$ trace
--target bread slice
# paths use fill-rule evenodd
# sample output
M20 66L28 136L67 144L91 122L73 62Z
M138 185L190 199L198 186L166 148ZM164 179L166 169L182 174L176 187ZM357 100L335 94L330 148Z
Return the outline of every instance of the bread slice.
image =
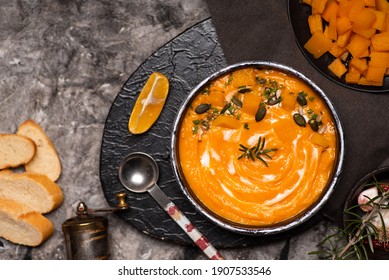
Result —
M55 148L52 142L41 127L37 123L32 120L27 120L18 127L17 134L27 137L33 140L37 146L37 150L32 160L25 165L26 170L40 174L43 174L50 178L51 180L56 181L59 177L61 173L61 165L59 157Z
M10 168L13 167L17 167L21 165L26 164L32 159L35 154L36 150L36 146L34 142L30 139L26 137L20 135L12 134L0 134L0 169Z
M0 198L0 236L14 243L30 246L38 246L53 234L54 228L52 222L41 214L33 211L24 205L14 201Z
M63 203L63 192L59 186L45 175L38 174L27 172L21 173L17 173L2 171L0 174L0 197L7 199L11 199L25 205L35 211L41 213L48 213Z

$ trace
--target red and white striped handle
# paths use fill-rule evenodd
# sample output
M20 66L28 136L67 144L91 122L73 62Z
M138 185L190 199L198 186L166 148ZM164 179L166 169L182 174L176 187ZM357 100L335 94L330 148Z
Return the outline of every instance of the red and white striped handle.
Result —
M166 206L165 210L173 219L187 234L194 242L210 259L215 260L222 260L224 259L218 251L213 246L207 239L186 217L178 208L172 201Z

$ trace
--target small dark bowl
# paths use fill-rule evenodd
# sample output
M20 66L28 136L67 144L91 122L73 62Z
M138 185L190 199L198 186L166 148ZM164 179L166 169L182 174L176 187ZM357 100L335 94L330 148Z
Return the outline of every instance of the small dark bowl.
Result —
M317 85L304 75L297 71L287 66L272 62L254 61L250 61L232 65L218 71L199 83L190 93L179 109L174 125L172 134L171 151L171 159L174 172L176 178L182 191L194 207L198 211L214 223L223 228L237 233L257 236L270 235L281 233L300 225L305 222L318 212L331 196L341 173L344 155L344 138L342 126L336 110L326 95ZM325 190L319 199L304 212L286 221L270 226L264 227L243 225L232 222L216 214L205 206L196 196L191 189L186 180L181 168L179 154L179 134L182 121L184 116L190 105L195 98L208 84L222 76L238 69L250 67L265 69L273 69L295 77L309 85L315 92L325 102L331 113L337 130L337 149L338 151L336 161L329 181Z
M291 25L294 32L295 38L299 48L308 61L325 77L343 87L369 93L387 93L389 88L389 77L385 78L382 86L366 86L355 84L350 84L346 83L344 78L337 78L328 68L328 66L335 58L328 52L317 59L304 48L305 44L311 36L308 23L308 17L312 14L310 6L302 3L300 0L288 0L288 14Z
M353 207L358 205L358 197L361 192L366 189L372 186L367 185L375 182L384 183L389 183L389 166L384 166L370 172L361 179L358 182L352 189L345 202L343 219L344 223L344 227L347 228L349 221L354 218L351 214L347 213L346 214L346 210L352 207L352 212L360 216L361 217L365 215L365 212L358 207ZM389 251L378 249L380 248L376 248L372 254L368 248L368 255L369 259L389 259Z

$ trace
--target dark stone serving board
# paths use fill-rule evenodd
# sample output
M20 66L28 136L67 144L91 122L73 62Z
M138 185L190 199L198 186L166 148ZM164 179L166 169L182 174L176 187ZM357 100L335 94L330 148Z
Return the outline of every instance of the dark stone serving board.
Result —
M173 242L189 245L193 243L148 193L139 194L129 192L123 187L118 178L118 165L125 156L132 152L145 152L151 155L157 162L160 169L159 186L187 216L191 221L209 240L215 247L222 248L244 246L256 244L290 236L292 232L301 231L303 228L296 228L282 235L274 236L249 236L237 234L218 227L196 211L181 191L175 179L170 160L170 147L172 126L179 108L184 99L197 84L211 74L227 65L214 28L210 18L197 24L163 46L151 56L135 71L122 88L113 103L107 118L103 135L100 159L100 177L104 194L111 207L116 206L117 202L115 194L121 191L126 191L130 209L118 214L122 219L142 232L161 239ZM137 97L149 76L156 71L162 73L168 77L170 85L169 93L163 110L158 120L146 133L139 135L132 135L128 130L128 120ZM320 218L318 215L304 226L316 221Z

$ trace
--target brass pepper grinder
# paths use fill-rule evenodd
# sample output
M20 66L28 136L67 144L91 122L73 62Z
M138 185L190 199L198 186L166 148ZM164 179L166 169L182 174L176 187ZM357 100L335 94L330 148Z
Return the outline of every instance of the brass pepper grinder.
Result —
M115 195L118 200L118 205L114 208L88 209L87 205L82 201L78 204L76 214L78 215L65 221L62 225L66 245L67 259L72 260L100 260L109 258L108 229L108 219L102 216L93 215L102 212L111 212L129 209L129 207L126 201L126 192L120 192Z

